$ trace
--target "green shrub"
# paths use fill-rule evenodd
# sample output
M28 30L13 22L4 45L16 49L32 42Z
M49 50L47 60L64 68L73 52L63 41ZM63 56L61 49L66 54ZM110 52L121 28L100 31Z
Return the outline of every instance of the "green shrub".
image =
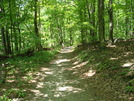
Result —
M134 86L127 86L126 89L127 92L134 92Z

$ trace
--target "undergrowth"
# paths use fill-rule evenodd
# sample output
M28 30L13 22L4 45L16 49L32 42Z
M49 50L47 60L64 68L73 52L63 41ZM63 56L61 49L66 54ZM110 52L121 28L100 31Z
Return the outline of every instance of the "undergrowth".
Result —
M0 84L1 85L0 90L0 101L12 101L9 99L16 97L24 97L26 96L26 92L23 90L26 90L21 88L21 87L26 84L28 84L27 82L32 79L32 75L26 75L29 73L34 73L34 72L36 73L38 69L41 65L46 63L50 61L50 60L54 58L54 57L57 53L57 51L39 51L41 52L36 52L33 56L29 57L28 56L24 57L18 57L10 58L4 61L4 62L9 64L8 65L6 68L7 76L7 81L10 80L14 80L16 84L16 88L12 88L12 83L5 82L4 84ZM9 87L5 87L10 84L11 88ZM26 79L25 80L21 79L22 77ZM22 89L20 90L17 89ZM15 77L12 77L13 76Z
M127 69L122 68L121 64L121 60L117 59L113 60L115 59L112 60L111 58L112 56L111 54L109 55L108 51L101 51L93 50L95 51L89 50L84 50L80 52L78 56L78 58L82 61L88 61L88 66L90 70L90 67L95 67L95 68L97 71L97 73L101 72L106 71L109 71L107 72L106 73L110 73L107 75L111 75L111 79L112 77L121 78L119 79L123 78L123 82L125 79L126 85L126 92L130 92L134 93L134 81L133 77L134 79L133 73L134 75L134 70L129 69L131 68L125 68ZM105 72L104 73L105 76ZM130 85L127 85L128 84Z

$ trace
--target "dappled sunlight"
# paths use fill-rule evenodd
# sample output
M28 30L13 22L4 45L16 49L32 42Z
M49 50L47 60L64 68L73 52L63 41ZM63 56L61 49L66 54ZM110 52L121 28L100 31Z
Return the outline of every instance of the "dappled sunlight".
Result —
M31 83L36 83L38 81L34 80L31 80Z
M115 58L111 57L110 60L118 60L118 58Z
M59 67L63 65L60 64L57 64Z
M44 71L48 71L52 69L49 68L41 67L41 69L39 70Z
M80 61L76 61L72 64L74 65L78 65L76 64L80 63Z
M124 67L129 67L133 65L134 63L133 63L127 62L129 63L125 63L121 66Z
M75 93L79 93L83 91L85 91L79 88L75 88L71 86L66 86L64 87L59 87L55 90L59 91L63 91Z
M37 90L33 89L35 90L31 90L29 91L33 92L36 97L38 97L44 95L43 92L42 94L40 90Z
M107 47L117 48L116 47L118 46L114 45L107 45Z
M133 54L133 52L124 52L124 56L127 57L129 55Z
M53 74L53 72L45 72L45 74Z
M65 62L69 62L71 60L69 59L56 59L58 60L54 60L49 63L52 64L59 64Z
M77 96L77 99L87 99L85 101L90 99L90 101L94 101L95 97L91 96L91 92L88 87L88 90L87 88L87 84L83 81L84 79L79 77L77 69L76 68L82 67L86 65L87 65L88 61L85 62L75 61L75 57L69 56L69 59L68 56L65 54L73 51L68 49L63 49L62 52L66 53L63 55L62 53L58 56L56 60L52 60L49 64L41 67L39 72L35 73L33 77L28 83L34 85L34 87L27 89L33 94L29 94L26 98L20 101L27 101L27 99L30 99L30 101L72 101L70 100L74 101ZM84 74L84 76L92 77L96 72L92 70L91 70ZM31 75L33 75L29 73L29 77ZM81 101L83 100L79 100Z
M13 78L15 78L15 76L11 76L6 78L6 82L11 83L17 81Z
M83 63L77 64L78 65L71 67L74 68L74 69L77 68L84 66L89 62L87 61L85 62L81 62Z
M75 50L66 50L64 49L59 52L61 53L70 53L74 51Z
M74 51L72 48L73 48L71 45L70 47L66 47L60 50L60 53L70 53Z
M48 99L48 98L50 99L64 97L71 95L69 94L74 94L78 93L78 94L86 91L85 90L85 89L82 88L84 87L73 87L76 86L76 84L81 83L77 81L79 80L73 80L75 81L71 80L65 80L64 82L64 80L61 82L57 81L59 82L52 81L48 82L39 82L38 81L37 86L36 88L38 89L28 89L34 94L31 94L35 96L32 98L33 100L42 98L46 99L44 98ZM74 86L73 85L71 86L71 84L74 84ZM48 90L46 89L49 88ZM29 97L31 96L30 94ZM69 83L70 85L68 85Z
M39 73L32 79L35 80L40 80L38 81L44 80L44 78L48 75L40 73L39 75ZM31 80L28 82L32 82L32 80ZM45 72L44 71L44 73L45 73Z
M40 90L30 90L33 92L37 94L41 93Z
M96 70L90 70L82 75L85 77L91 77L95 75L96 74Z
M38 82L37 85L36 89L37 88L44 88L44 86L43 82Z
M58 64L64 62L69 62L71 60L69 59L60 59L54 62Z

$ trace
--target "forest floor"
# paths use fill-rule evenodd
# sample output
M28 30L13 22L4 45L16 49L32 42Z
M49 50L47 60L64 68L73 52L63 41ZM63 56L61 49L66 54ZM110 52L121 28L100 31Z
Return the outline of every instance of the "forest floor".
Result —
M20 82L14 83L10 83L9 81L13 81L11 79L4 85L1 86L6 90L10 88L14 88L19 85L19 89L24 89L26 93L24 93L20 91L19 93L20 97L24 95L24 98L15 98L15 93L10 94L11 101L134 101L134 45L134 41L130 41L126 42L122 41L114 45L107 46L107 48L103 51L98 49L95 45L89 44L84 46L80 46L73 50L72 47L67 47L61 50L56 56L50 63L47 63L41 64L40 68L37 69L36 72L30 72L27 74L28 80L24 82ZM21 80L23 81L27 78L22 77L22 78L17 77ZM13 91L9 91L10 93Z
M21 99L13 99L13 101L105 101L101 98L97 97L92 89L88 83L83 78L79 77L79 72L78 72L76 67L80 67L81 66L86 65L86 63L82 63L82 64L76 59L77 53L75 52L73 52L72 47L66 47L68 48L61 49L60 53L56 56L56 58L49 63L47 64L43 64L39 71L35 73L33 79L29 82L31 85L31 86L27 88L30 92L25 98Z
M90 44L83 46L81 46L77 47L79 51L81 49L82 51L79 57L80 57L82 61L88 61L88 63L86 66L82 67L79 68L80 74L83 78L89 82L89 85L92 81L92 85L91 86L97 90L94 90L94 91L97 96L104 96L102 97L106 99L103 101L134 101L134 40L130 40L126 41L125 40L119 42L114 45L107 45L107 48L103 50L103 51L99 49L94 45ZM95 71L95 74L93 75L90 74L94 71Z

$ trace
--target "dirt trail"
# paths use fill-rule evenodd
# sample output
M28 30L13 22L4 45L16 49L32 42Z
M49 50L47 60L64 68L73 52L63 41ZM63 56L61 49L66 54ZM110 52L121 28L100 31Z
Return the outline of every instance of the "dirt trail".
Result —
M101 99L99 99L93 92L92 88L88 85L91 85L88 83L83 79L79 77L78 73L74 67L77 65L77 62L75 58L75 55L72 50L71 47L67 47L67 48L61 50L61 51L57 56L57 58L51 61L50 64L46 64L46 66L41 67L41 69L39 73L37 74L32 82L36 82L36 87L32 88L34 89L29 88L33 93L26 98L19 100L22 101L106 101Z

